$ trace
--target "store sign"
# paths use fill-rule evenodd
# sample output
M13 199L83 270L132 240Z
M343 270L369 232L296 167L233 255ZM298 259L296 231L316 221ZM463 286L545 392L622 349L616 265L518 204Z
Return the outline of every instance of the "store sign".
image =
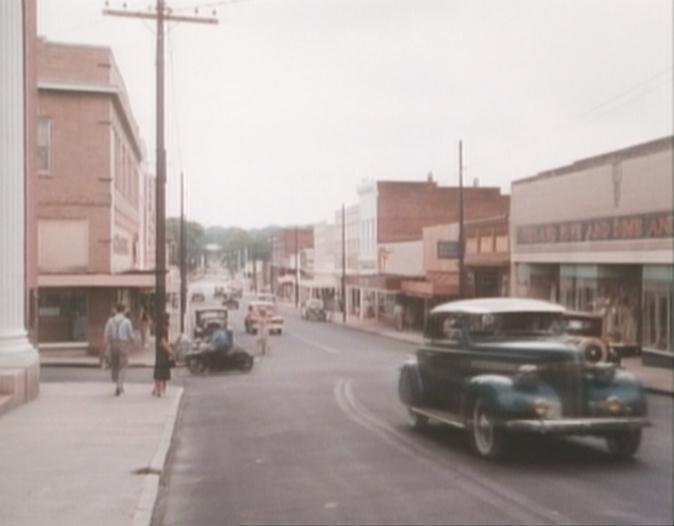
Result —
M437 241L437 259L459 259L459 243L456 241Z
M629 215L606 218L521 226L517 228L517 242L522 245L533 244L545 244L575 242L609 241L620 240L674 238L674 215L672 211L645 214Z

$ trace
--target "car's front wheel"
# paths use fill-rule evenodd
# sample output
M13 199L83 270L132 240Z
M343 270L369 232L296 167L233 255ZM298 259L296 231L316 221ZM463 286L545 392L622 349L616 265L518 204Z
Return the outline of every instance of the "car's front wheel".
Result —
M414 410L410 407L408 407L408 419L410 426L414 429L419 430L425 428L429 423L429 418L425 415L418 412Z
M606 437L606 442L609 453L617 457L624 458L629 458L633 457L640 446L642 437L642 432L641 428L636 430L614 432Z
M470 434L472 448L479 456L489 459L496 459L502 456L505 448L505 435L503 431L497 427L492 413L485 402L481 399L477 399L473 407Z
M189 359L187 362L187 367L190 373L197 375L205 373L207 371L207 367L203 360L199 359Z

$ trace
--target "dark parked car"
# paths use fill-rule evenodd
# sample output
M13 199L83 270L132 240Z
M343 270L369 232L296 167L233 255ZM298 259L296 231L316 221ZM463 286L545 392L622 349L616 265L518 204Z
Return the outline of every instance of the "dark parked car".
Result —
M302 305L300 313L302 318L308 320L322 321L326 321L327 317L326 312L323 301L319 299L310 299L305 301Z
M473 450L482 457L497 458L503 453L511 436L521 432L568 435L595 435L605 438L609 451L616 456L629 457L636 452L641 442L642 428L648 425L646 396L640 382L617 364L607 361L608 351L601 340L569 333L564 308L556 304L535 300L508 298L493 298L451 302L435 307L430 313L425 334L425 345L401 369L399 379L399 397L408 409L413 426L422 427L432 419L464 429L469 433Z

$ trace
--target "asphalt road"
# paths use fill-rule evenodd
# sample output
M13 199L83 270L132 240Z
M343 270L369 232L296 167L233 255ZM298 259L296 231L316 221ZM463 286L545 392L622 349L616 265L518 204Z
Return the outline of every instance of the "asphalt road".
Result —
M420 433L407 427L405 411L397 400L396 383L399 364L415 349L406 344L330 324L304 321L287 315L285 334L272 337L272 355L258 359L251 373L220 373L196 378L180 370L177 380L187 388L155 514L154 525L271 524L664 524L673 524L672 398L650 396L650 410L655 426L646 430L642 447L634 461L618 462L607 455L602 441L590 439L522 440L509 459L495 465L472 456L462 432L438 425ZM253 348L253 339L237 330L237 342ZM242 328L240 316L233 316L234 328Z

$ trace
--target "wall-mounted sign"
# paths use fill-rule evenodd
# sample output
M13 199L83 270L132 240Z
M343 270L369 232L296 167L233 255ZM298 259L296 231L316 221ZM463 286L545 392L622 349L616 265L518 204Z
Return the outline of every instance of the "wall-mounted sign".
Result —
M554 223L521 226L517 228L517 243L522 245L531 244L546 244L572 242L582 242L669 238L674 237L674 215L672 211L640 214Z
M456 241L437 241L437 259L459 259L459 243Z

